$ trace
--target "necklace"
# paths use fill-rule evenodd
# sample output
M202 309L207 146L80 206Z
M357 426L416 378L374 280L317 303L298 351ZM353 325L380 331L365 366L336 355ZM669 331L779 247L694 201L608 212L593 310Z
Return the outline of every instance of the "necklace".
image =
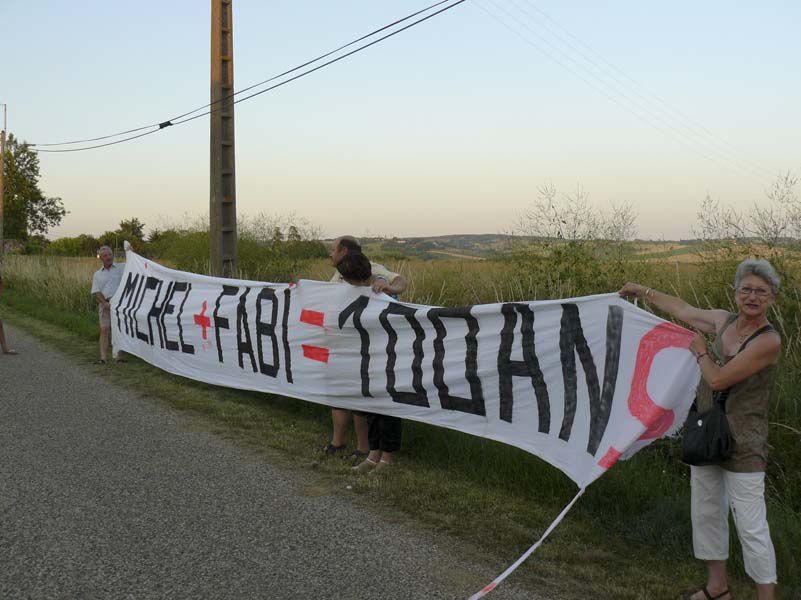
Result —
M738 335L738 343L741 345L747 338L749 336L756 331L758 327L752 329L741 334L738 332L739 326L739 321L736 325L735 330Z

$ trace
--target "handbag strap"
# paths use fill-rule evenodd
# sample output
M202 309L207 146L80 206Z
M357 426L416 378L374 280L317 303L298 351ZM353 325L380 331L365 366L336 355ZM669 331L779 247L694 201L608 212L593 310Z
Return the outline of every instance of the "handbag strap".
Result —
M761 334L774 330L773 325L767 324L754 332L746 341L742 343L737 353L738 354L752 341ZM715 402L718 403L725 413L725 406L730 392L733 386L715 393Z
M767 332L775 330L771 324L767 324L756 331L741 345L739 351L738 349L738 354L754 339L760 335Z

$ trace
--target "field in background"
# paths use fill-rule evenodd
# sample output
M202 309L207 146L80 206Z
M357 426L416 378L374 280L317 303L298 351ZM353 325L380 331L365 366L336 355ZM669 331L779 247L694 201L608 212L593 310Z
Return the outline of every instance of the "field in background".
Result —
M733 309L731 281L737 261L753 252L768 254L780 270L786 284L770 318L784 336L783 358L771 411L771 461L767 481L770 520L785 595L801 592L801 373L801 270L796 252L756 247L706 250L695 243L636 243L606 247L587 244L516 243L505 236L448 236L448 243L438 238L410 240L365 240L365 253L407 277L410 283L402 301L449 306L494 302L560 298L615 291L628 279L681 296L697 306ZM677 442L664 439L638 454L633 460L618 465L591 487L575 509L576 519L555 534L549 558L579 580L585 578L610 598L675 597L675 585L698 583L703 577L701 568L691 560L688 472L677 460ZM511 559L545 526L572 494L572 484L554 468L518 450L457 433L410 423L405 431L405 459L415 468L387 488L367 491L429 523L483 543L488 543ZM61 326L91 343L97 335L96 308L88 292L96 260L32 256L7 256L4 271L8 294L2 300L20 313ZM282 254L280 244L264 255L254 246L244 265L242 276L263 281L286 281L291 278L329 279L333 269L316 249L313 256ZM204 271L203 242L197 238L180 255L164 253L164 263L187 270ZM732 554L732 569L741 582L744 577L739 550ZM325 428L326 411L317 411L304 417ZM618 571L614 577L602 575L605 565ZM583 551L586 560L569 554Z

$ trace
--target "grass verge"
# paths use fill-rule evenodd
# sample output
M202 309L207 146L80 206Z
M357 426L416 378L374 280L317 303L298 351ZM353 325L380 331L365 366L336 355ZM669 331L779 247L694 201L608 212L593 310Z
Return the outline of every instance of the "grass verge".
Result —
M451 431L410 422L404 424L404 452L390 474L377 478L354 478L343 460L321 460L316 449L324 445L330 432L329 411L324 407L294 399L216 387L171 375L135 358L122 367L97 367L98 374L199 418L215 432L267 453L298 470L314 470L319 493L354 493L358 500L400 511L415 522L462 539L502 569L534 542L575 492L575 486L556 469L515 448ZM666 459L674 450L668 441L639 454L634 460L618 465L590 488L549 540L512 577L533 586L546 597L632 599L671 598L703 581L703 567L691 558L687 476L683 468ZM12 290L3 300L12 309L3 313L10 321L79 360L88 362L96 358L96 315L90 312L68 313L42 305L37 298ZM781 539L782 531L799 531L801 524L771 520L776 544L794 544L795 538ZM735 576L731 586L735 598L752 595L744 578ZM795 583L785 584L780 597L795 598L800 592ZM479 588L488 582L471 580L467 584ZM792 519L790 512L781 514L781 519Z

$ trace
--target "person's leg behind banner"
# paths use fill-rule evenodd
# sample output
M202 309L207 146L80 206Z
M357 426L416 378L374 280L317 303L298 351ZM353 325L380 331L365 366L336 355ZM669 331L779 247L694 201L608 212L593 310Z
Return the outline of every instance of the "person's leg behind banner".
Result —
M356 438L356 452L352 455L355 457L365 457L369 451L369 426L367 417L367 413L353 411L353 419Z
M394 455L401 447L402 428L401 419L390 416L375 414L367 414L370 451L366 459L354 468L355 472L379 471L388 467L394 461Z
M382 452L380 448L381 434L381 415L366 412L365 416L368 427L368 436L369 452L364 461L353 467L353 471L359 473L370 471L376 467L380 461Z
M380 423L380 438L379 447L381 451L380 459L375 470L379 471L389 466L393 462L395 453L400 450L402 437L402 422L400 418L392 416L382 415Z
M323 448L323 452L328 455L334 455L345 451L347 444L347 436L348 426L350 419L350 411L344 409L332 408L331 412L332 416L332 429L333 429L331 442Z

